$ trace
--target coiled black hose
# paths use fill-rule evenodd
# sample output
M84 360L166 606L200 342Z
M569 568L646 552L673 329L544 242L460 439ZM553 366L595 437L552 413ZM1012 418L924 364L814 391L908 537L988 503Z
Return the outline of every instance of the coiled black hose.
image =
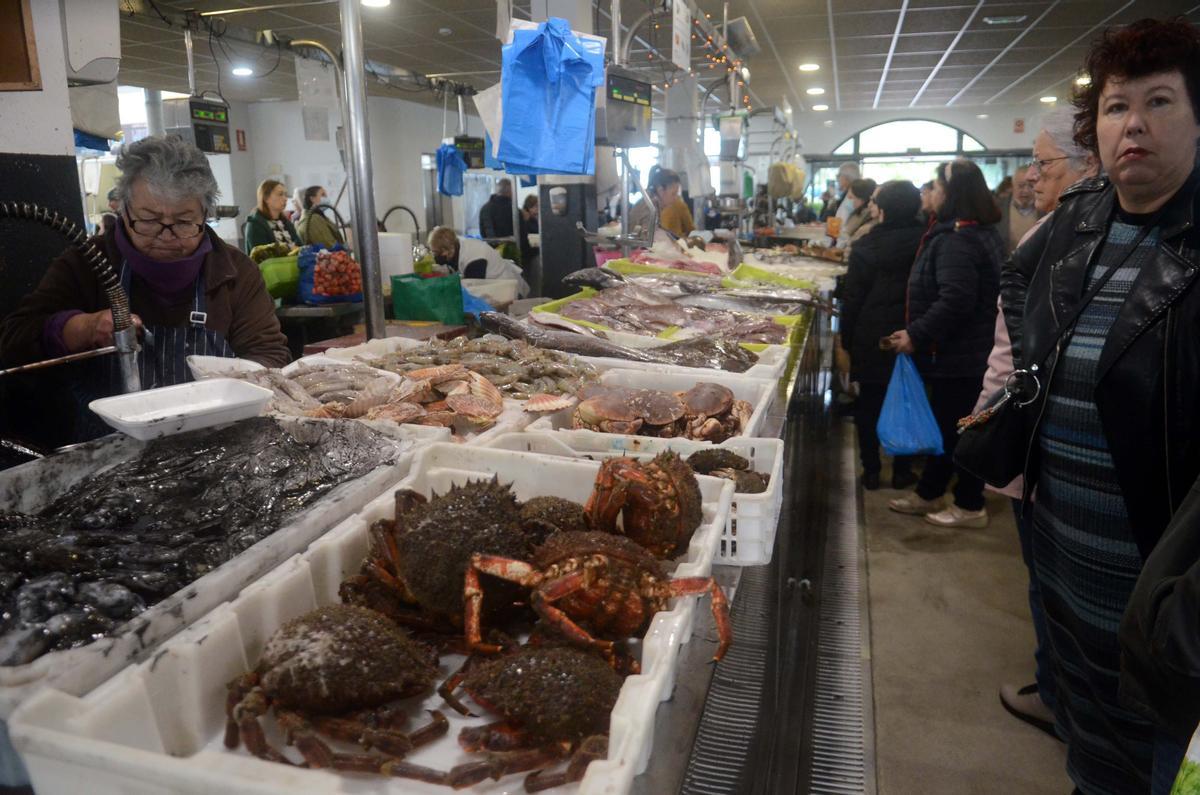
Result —
M120 281L104 253L93 245L84 231L66 217L36 204L12 202L0 202L0 219L8 218L35 221L51 228L63 235L70 243L79 249L86 263L91 267L107 297L112 310L114 331L121 331L129 328L132 323L128 297L120 285Z
M403 210L409 214L413 221L415 229L414 238L418 242L423 242L419 240L420 232L420 228L419 223L415 214L411 209L403 205L397 205L388 209L379 223L381 230L386 232L386 222L391 213L397 210Z

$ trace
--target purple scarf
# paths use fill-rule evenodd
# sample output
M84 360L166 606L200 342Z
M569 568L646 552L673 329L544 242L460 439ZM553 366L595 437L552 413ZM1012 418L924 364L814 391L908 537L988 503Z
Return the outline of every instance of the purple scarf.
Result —
M205 258L212 250L212 243L206 231L200 245L192 255L176 261L160 261L150 258L136 249L128 237L122 221L117 223L115 236L117 247L129 266L151 289L162 303L169 303L179 297L181 293L192 286L200 273Z

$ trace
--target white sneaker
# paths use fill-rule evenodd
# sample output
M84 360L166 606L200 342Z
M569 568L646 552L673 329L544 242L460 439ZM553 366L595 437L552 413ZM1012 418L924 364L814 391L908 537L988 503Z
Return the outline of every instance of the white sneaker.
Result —
M888 504L889 509L895 512L912 515L925 515L938 510L941 503L941 499L929 500L922 499L914 492L902 497L890 500Z
M976 511L967 511L956 505L952 505L935 513L929 513L925 515L925 521L934 525L951 528L955 527L980 529L988 526L989 518L986 508Z

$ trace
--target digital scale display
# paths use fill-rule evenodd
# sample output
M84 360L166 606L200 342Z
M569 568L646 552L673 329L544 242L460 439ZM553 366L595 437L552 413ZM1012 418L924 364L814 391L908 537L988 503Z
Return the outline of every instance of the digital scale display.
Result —
M609 96L613 99L649 107L651 103L651 91L650 84L617 75L609 74L608 83Z
M207 107L191 106L192 116L195 120L210 121L214 121L220 123L228 123L227 111L223 109Z

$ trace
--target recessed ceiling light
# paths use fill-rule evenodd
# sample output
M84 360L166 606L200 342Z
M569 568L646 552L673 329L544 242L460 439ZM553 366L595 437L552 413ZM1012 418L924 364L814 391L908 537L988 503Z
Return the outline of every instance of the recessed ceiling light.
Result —
M366 7L379 8L386 7L390 5L391 0L361 0L362 5Z
M818 112L823 111L827 111L829 107L827 104L815 104L812 108L813 110Z
M799 70L803 72L814 72L820 70L820 65L816 63L804 63L799 65Z
M439 35L445 37L452 35L453 31L450 27L441 27L438 31Z
M817 96L825 94L825 89L820 87L814 87L806 90L806 93L809 95Z
M982 19L986 24L993 25L1000 25L1019 24L1027 19L1027 15L1009 15L1007 16L986 16Z
M1040 102L1047 104L1052 104L1057 101L1057 97L1050 95L1040 97Z
M1077 77L1074 82L1076 86L1084 87L1089 86L1092 82L1089 75L1084 74Z
M243 77L252 76L254 73L252 68L244 66L240 66L238 67L234 67L231 71L234 76Z
M977 114L976 118L981 119L986 119L988 118L988 114Z
M823 122L823 125L827 127L831 127L834 125L834 121L830 119Z

